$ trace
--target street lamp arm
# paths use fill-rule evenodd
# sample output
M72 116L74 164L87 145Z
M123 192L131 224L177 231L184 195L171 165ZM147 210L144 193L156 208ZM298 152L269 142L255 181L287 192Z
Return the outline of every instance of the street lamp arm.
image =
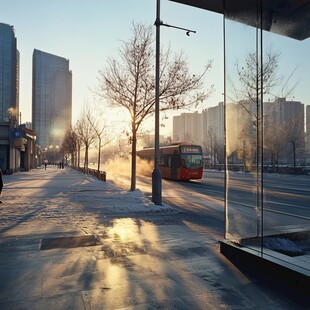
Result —
M190 33L196 33L196 31L195 30L191 30L186 28L176 26L164 23L161 20L160 22L160 26L164 26L177 29L186 31L186 35L188 35L189 37Z
M158 18L157 18L154 24L156 26L163 26L172 28L186 31L186 35L190 36L190 33L196 33L196 31L194 30L189 29L185 28L172 25L165 23Z

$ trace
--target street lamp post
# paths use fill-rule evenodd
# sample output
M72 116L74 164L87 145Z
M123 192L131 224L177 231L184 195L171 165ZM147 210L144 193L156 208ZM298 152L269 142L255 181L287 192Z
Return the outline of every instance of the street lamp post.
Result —
M159 89L160 85L159 81L160 61L160 27L161 23L160 16L160 0L157 0L156 13L156 19L155 23L156 29L156 49L155 72L155 144L154 165L154 169L152 175L152 200L155 205L162 205L162 178L161 173L159 167L159 155L160 157L159 148Z
M164 23L160 19L160 0L157 0L156 11L156 19L155 23L156 29L156 49L155 72L155 144L154 165L154 169L152 173L152 201L157 205L162 205L162 178L159 166L160 151L159 150L159 113L160 107L159 103L160 83L159 79L160 73L160 26L164 26L186 31L186 35L188 36L192 33L196 33L197 32L186 28L176 26Z

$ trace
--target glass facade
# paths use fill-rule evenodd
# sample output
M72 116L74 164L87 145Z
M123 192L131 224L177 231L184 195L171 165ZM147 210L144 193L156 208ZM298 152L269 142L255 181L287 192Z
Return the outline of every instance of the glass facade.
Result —
M72 75L69 69L69 60L64 58L40 51L41 50L34 50L33 57L33 99L32 114L33 128L37 133L37 143L43 147L60 146L67 128L71 125L72 109Z
M268 255L300 267L302 261L297 257L308 254L310 238L310 206L309 202L310 186L309 108L310 100L310 64L309 60L310 50L310 35L308 10L303 9L303 2L285 1L286 6L279 7L260 1L245 2L240 8L235 1L225 1L225 8L225 138L226 142L225 239L256 251L260 256Z
M12 26L6 24L0 23L0 122L8 122L9 120L8 112L10 108L18 108L18 78L19 71L18 64L18 53L16 47L16 40L14 30ZM18 115L18 110L16 114Z
M9 171L12 169L16 168L16 160L15 160L17 152L13 147L12 140L12 134L14 126L18 125L19 107L19 53L17 49L17 42L13 26L2 23L0 23L0 167L3 172Z

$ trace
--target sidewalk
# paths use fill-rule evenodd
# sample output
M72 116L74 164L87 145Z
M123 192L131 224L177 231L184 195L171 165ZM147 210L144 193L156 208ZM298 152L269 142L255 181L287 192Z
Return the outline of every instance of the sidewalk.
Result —
M304 309L282 295L252 281L232 265L219 251L218 238L206 227L199 224L199 220L188 218L167 206L159 207L152 204L140 191L128 192L103 182L68 169L61 170L55 167L48 167L47 170L40 169L4 177L4 186L0 208L0 309L75 309L221 309Z

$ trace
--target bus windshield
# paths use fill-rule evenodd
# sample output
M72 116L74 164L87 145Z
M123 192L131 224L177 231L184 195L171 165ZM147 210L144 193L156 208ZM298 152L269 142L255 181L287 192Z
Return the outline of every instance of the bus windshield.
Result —
M182 165L184 168L191 169L198 169L202 167L202 155L198 155L186 154L187 155L182 154L181 157Z

